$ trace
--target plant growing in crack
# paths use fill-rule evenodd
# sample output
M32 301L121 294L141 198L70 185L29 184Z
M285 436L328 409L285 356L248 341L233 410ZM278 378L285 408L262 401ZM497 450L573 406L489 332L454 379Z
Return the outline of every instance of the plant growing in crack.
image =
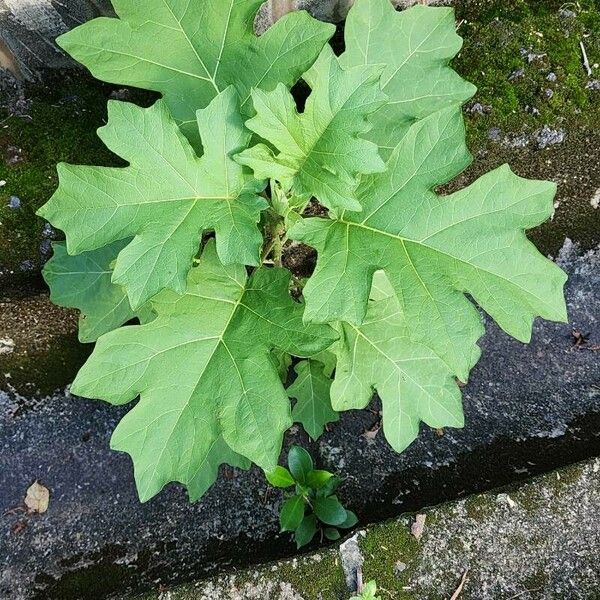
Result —
M58 244L45 272L55 303L81 309L81 340L97 344L72 386L72 393L121 405L140 399L114 430L110 446L131 455L141 501L149 500L172 480L185 484L192 500L200 498L215 481L221 463L247 469L252 462L270 474L278 463L284 434L296 420L316 439L340 411L365 408L376 391L383 402L383 433L399 453L416 438L422 421L432 428L461 427L464 419L458 379L465 383L481 352L477 343L484 330L478 304L510 335L528 342L534 317L565 321L564 272L536 251L524 232L552 216L555 184L518 178L505 164L462 190L443 197L433 190L459 175L470 162L460 106L477 91L448 66L461 47L451 9L419 6L397 13L389 0L356 0L346 19L344 52L337 57L328 43L335 29L300 10L283 16L262 36L254 35L253 20L262 0L115 1L116 18L95 19L58 38L59 44L101 80L159 91L163 98L148 108L111 100L107 124L98 131L105 145L128 163L123 169L59 164L59 188L39 213L66 234L66 244ZM313 247L318 259L310 276L285 268L291 247ZM302 78L311 90L301 113L290 90ZM318 497L300 486L298 507ZM286 390L288 370L294 364L298 380Z
M352 511L344 508L334 493L341 481L338 477L328 471L315 469L310 454L300 446L291 446L288 456L288 468L278 466L266 475L267 479L273 486L281 488L294 488L294 494L285 500L280 511L280 519L281 531L292 531L298 548L308 544L319 533L321 542L325 538L332 541L341 538L338 528L349 529L359 521Z
M365 584L362 589L357 595L353 596L350 600L381 600L380 596L376 596L377 591L377 587L376 582L372 580Z

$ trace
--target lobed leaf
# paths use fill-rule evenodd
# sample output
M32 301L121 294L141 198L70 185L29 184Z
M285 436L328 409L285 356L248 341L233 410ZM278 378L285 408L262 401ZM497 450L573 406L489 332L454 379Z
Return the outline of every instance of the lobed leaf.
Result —
M254 34L254 18L263 0L146 0L142 2L129 0L111 0L119 18L97 18L59 37L57 43L78 61L86 66L97 79L121 85L129 85L162 93L169 110L197 149L201 146L195 123L197 110L204 108L218 95L231 85L235 87L242 111L247 114L250 109L250 89L255 88L271 90L280 82L291 87L313 62L336 29L331 25L317 21L304 11L291 13L278 20L265 34L259 37Z
M90 251L125 238L134 238L118 255L112 281L126 288L131 306L135 310L165 287L183 294L193 258L197 254L202 231L215 229L219 257L224 263L259 264L262 235L256 225L267 202L257 195L264 187L230 157L248 144L251 133L244 128L234 89L229 88L213 100L207 108L198 112L198 128L205 142L204 155L198 158L161 101L146 110L129 103L110 101L108 124L98 132L108 148L129 162L127 168L117 168L59 165L59 189L37 213L65 232L69 255Z
M227 447L268 471L276 466L284 432L291 424L289 401L270 353L274 347L298 356L310 356L328 347L336 337L329 326L305 326L302 322L302 306L293 302L288 292L290 274L282 269L257 269L250 278L242 265L224 266L218 259L212 240L202 254L200 265L190 272L187 292L181 296L167 290L152 301L157 318L146 325L124 327L100 337L92 355L78 375L72 387L73 393L86 397L103 399L113 404L126 404L139 395L141 400L120 422L112 436L111 447L131 454L140 498L144 501L153 496L169 481L179 481L190 488L190 495L196 495L198 470L204 465L221 437Z
M73 256L69 255L63 242L53 243L53 256L46 264L43 270L43 276L51 291L50 299L56 305L81 310L79 322L79 341L84 342L92 342L105 333L113 330L136 317L145 322L152 320L153 316L150 309L142 306L136 313L132 310L126 294L122 287L112 283L112 265L118 254L130 240L121 240L103 248Z
M344 322L339 323L340 341L335 345L338 360L335 378L331 390L332 402L336 410L363 409L369 404L375 390L381 399L383 407L383 431L390 445L398 452L402 452L418 435L420 420L434 428L453 427L463 427L464 421L460 390L451 369L426 345L413 341L399 302L391 289L385 297L370 300L364 322L359 326ZM384 275L380 271L376 282L385 289Z
M365 136L379 145L382 156L387 158L413 123L441 109L464 103L476 93L476 87L461 78L449 65L449 61L457 55L462 45L462 40L456 32L454 13L452 8L416 5L409 9L397 12L389 0L356 0L348 14L345 27L345 51L339 59L344 69L361 65L385 65L381 78L382 89L389 99L387 104L370 117L373 127Z
M354 196L360 174L368 174L383 171L384 164L379 155L377 145L358 136L371 129L366 118L385 104L386 96L381 93L379 79L383 66L359 65L344 70L330 47L326 46L313 66L303 76L312 89L303 113L298 115L295 100L284 84L280 84L272 91L253 90L252 95L256 115L246 122L246 126L271 144L274 149L262 143L240 153L235 160L252 168L257 178L278 180L290 194L300 197L315 197L326 207L360 210L361 206Z
M292 410L292 417L295 422L300 422L313 440L317 440L322 434L326 425L331 422L339 421L339 414L331 407L330 390L332 380L326 373L326 366L314 358L299 362L295 367L297 378L286 390L290 398L296 398L297 401Z
M319 254L315 272L304 289L306 304L305 319L316 322L346 321L358 326L364 321L374 272L383 269L395 291L412 341L423 344L437 355L458 378L465 381L480 352L476 342L484 331L478 309L465 297L467 293L498 322L503 329L521 341L529 341L533 318L538 315L550 320L563 321L567 318L562 288L567 277L559 267L541 255L527 239L524 231L541 223L553 213L554 183L521 179L505 165L482 177L465 189L442 199L430 190L455 176L468 165L470 157L464 144L464 128L460 111L452 108L436 112L413 125L391 155L385 173L368 177L361 184L357 195L364 207L362 213L341 212L329 220L317 218L308 219L293 227L289 235L315 247Z

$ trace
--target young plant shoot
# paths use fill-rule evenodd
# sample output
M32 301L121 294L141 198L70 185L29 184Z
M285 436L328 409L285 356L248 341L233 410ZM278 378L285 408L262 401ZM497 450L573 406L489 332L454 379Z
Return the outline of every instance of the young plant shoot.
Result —
M401 453L418 435L421 421L433 428L464 426L460 387L481 355L478 341L484 332L481 309L517 340L528 342L535 317L565 322L564 273L536 250L524 233L552 216L556 184L519 178L506 164L447 197L435 191L470 165L461 107L477 91L448 66L461 47L452 9L419 6L397 13L390 0L355 0L345 24L345 51L337 57L328 42L336 29L302 11L288 13L260 37L254 33L254 18L263 0L113 0L116 17L95 19L58 38L59 44L101 80L160 92L163 97L148 109L121 101L109 101L107 124L97 133L108 148L128 163L123 169L59 164L59 189L38 213L66 234L44 271L55 303L81 310L80 340L97 344L72 386L72 393L122 406L140 398L115 429L110 446L131 455L140 499L146 502L173 480L186 486L191 500L199 499L215 481L221 463L246 468L255 462L276 486L295 488L282 510L281 529L293 531L298 546L308 543L319 530L332 540L355 519L333 495L339 479L314 469L309 454L296 447L289 454L289 470L277 466L285 433L296 420L314 440L345 410L365 408L377 392L383 403L383 433L394 449ZM285 269L287 251L309 246L318 254L312 273ZM300 112L291 89L302 78L311 90ZM292 364L297 380L285 388Z
M358 521L356 515L351 511L344 508L334 493L341 482L339 478L324 470L315 470L310 454L300 446L292 446L288 455L288 468L277 466L270 472L266 474L268 480L273 486L281 488L294 488L294 494L283 503L280 514L281 531L292 531L298 548L310 543L318 533L321 539L336 540L341 537L338 528L345 529L353 527Z

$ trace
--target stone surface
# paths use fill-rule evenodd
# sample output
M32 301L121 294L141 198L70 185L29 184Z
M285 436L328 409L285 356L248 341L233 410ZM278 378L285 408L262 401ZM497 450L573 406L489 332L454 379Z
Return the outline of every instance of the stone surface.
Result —
M398 519L359 531L352 539L357 541L356 553L362 556L362 578L364 582L375 579L380 597L400 600L426 600L450 598L465 578L460 598L464 600L497 600L501 598L521 598L526 600L596 599L600 581L597 555L600 539L597 517L600 507L600 459L594 459L550 474L499 494L492 492L428 509L425 530L419 542L410 536L410 528L415 516L405 514ZM251 600L345 600L349 595L343 578L344 548L343 543L339 549L329 549L297 559L280 562L145 596L144 600Z
M110 592L187 580L228 567L281 557L294 551L287 535L278 535L279 493L268 489L262 474L255 469L245 473L225 470L216 486L197 504L189 505L183 490L174 484L144 506L137 502L129 458L108 449L110 433L125 410L60 394L35 401L0 392L0 595L12 600L98 598ZM569 272L568 300L571 325L537 322L531 346L513 341L491 324L482 342L483 356L464 392L467 426L462 430L446 430L442 436L424 427L419 439L401 456L391 450L380 433L373 441L362 434L377 424L378 416L369 410L348 412L314 445L297 428L286 439L309 447L319 464L346 477L341 495L363 522L386 518L469 493L487 489L600 453L600 367L594 346L600 344L600 250L578 257L568 243L559 260ZM51 491L50 509L42 515L26 515L21 507L27 488L36 480ZM581 346L575 346L571 326L587 339Z
M53 42L56 37L79 24L99 15L112 13L110 0L0 0L0 68L8 70L17 78L33 80L38 79L45 70L63 67L71 63Z

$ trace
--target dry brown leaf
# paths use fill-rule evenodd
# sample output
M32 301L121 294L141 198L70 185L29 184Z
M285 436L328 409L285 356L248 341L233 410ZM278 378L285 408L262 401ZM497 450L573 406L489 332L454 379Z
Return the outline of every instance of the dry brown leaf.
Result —
M29 512L34 513L43 513L47 511L49 503L50 495L48 488L36 481L28 488L24 502L27 507Z

